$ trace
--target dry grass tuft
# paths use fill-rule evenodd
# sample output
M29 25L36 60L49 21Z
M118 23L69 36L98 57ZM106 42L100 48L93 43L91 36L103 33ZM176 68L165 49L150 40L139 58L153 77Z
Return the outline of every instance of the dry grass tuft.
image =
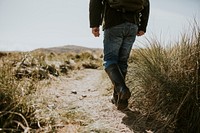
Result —
M132 60L133 62L130 71L131 73L129 79L133 78L138 82L134 82L131 80L129 80L129 84L134 88L133 100L132 100L134 108L142 112L146 115L152 116L157 121L159 121L165 125L157 129L153 129L156 131L166 131L168 128L177 130L175 132L183 132L187 133L192 132L200 132L199 124L200 122L200 77L199 79L200 71L200 28L196 23L192 31L191 35L187 34L183 34L180 41L170 47L163 47L161 43L156 40L149 41L150 47L139 49L134 51L134 56Z
M20 54L13 54L8 57L8 56L1 58L0 63L1 61L0 70L0 121L0 128L2 131L9 132L13 132L24 131L28 132L34 124L34 120L33 115L34 110L30 107L32 106L27 105L26 101L28 97L28 95L32 93L36 90L37 85L36 87L37 82L36 80L28 79L18 80L15 76L15 72L13 69L13 62L15 62L19 59L21 59L21 58ZM9 60L11 58L14 60Z

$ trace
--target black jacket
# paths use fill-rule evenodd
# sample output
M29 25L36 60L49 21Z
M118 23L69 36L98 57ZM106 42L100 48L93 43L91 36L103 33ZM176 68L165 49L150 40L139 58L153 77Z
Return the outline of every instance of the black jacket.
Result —
M125 22L129 22L137 24L139 26L139 30L146 32L146 29L149 17L149 9L150 7L149 0L147 0L148 2L147 6L145 6L143 10L139 13L127 12L124 13L112 8L106 3L106 7L103 2L105 0L90 0L89 9L89 10L90 28L95 27L99 27L102 23L102 19L104 16L104 26L103 24L104 29L111 28L109 27L115 26L121 24ZM105 10L105 15L104 13Z

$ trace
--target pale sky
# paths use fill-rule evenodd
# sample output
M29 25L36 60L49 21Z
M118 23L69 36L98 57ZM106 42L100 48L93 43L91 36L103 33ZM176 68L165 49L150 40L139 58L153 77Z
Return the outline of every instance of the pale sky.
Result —
M88 47L95 48L103 48L102 40L103 42L103 32L101 32L101 36L98 38L93 37L91 33L91 29L89 27L89 11L88 13L89 0L0 0L0 51L20 50L23 51L33 50L37 48L43 48L60 46L67 45L75 45ZM146 35L147 38L154 35L163 37L160 39L172 40L182 33L187 28L190 21L191 23L194 18L199 22L200 20L200 0L150 0L151 4L151 9L149 22ZM139 41L145 37L140 37L135 41L134 47L137 47Z

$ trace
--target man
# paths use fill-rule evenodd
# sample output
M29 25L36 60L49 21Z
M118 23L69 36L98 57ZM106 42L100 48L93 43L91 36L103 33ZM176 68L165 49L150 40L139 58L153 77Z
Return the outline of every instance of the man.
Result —
M128 100L131 95L130 89L126 86L125 81L128 65L128 60L133 44L135 40L136 36L141 36L145 34L149 16L149 0L146 0L146 3L143 9L139 12L120 11L110 7L108 3L103 0L90 0L89 11L90 24L90 28L92 28L92 34L96 37L100 37L100 30L99 28L102 23L102 15L104 22L103 26L104 34L104 41L103 39L104 47L104 64L105 70L112 82L114 86L114 91L112 101L112 103L116 105L118 110L122 110L127 108L128 104Z

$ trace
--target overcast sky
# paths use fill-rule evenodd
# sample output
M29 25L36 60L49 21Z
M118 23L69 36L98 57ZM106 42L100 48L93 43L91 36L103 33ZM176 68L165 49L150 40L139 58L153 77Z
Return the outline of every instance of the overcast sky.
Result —
M102 48L103 32L99 38L94 38L91 33L91 29L89 27L88 8L89 4L89 0L0 0L0 51L15 50L20 50L24 51L31 50L38 48L42 48L58 46L69 45L76 45L89 47L96 48ZM152 34L158 36L163 36L163 39L169 40L179 35L187 27L189 22L196 18L199 23L200 19L200 0L151 0L151 9L150 18L147 30L146 37L152 36ZM144 37L137 38L135 45L133 46L137 46L137 41L143 39Z

